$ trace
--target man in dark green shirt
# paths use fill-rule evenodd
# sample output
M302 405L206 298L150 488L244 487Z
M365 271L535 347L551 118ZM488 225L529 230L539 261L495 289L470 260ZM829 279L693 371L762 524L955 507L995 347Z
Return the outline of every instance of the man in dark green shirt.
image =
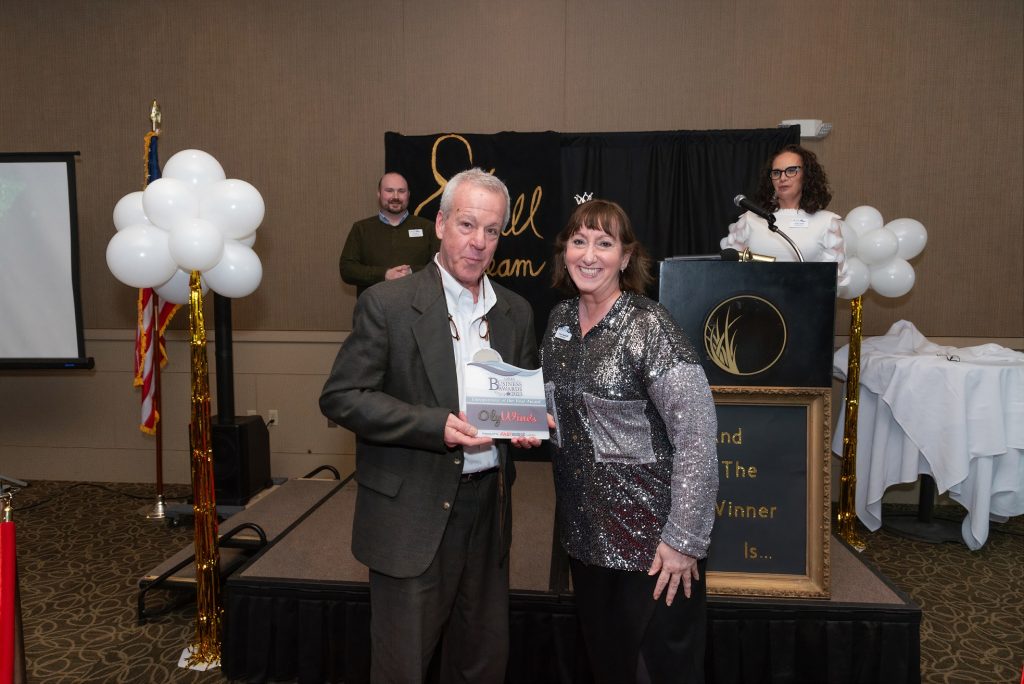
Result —
M408 213L409 191L407 182L401 174L390 172L381 177L378 187L378 198L380 209L378 215L354 223L341 254L339 265L341 277L344 282L356 286L358 295L373 284L406 276L430 262L440 247L434 222Z

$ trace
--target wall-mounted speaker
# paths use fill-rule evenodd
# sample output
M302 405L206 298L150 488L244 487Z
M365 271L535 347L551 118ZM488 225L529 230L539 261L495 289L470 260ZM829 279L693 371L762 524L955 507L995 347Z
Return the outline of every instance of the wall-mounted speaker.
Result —
M252 496L271 485L269 442L269 431L260 416L235 416L231 423L220 423L215 415L211 420L215 494L217 505L244 506Z

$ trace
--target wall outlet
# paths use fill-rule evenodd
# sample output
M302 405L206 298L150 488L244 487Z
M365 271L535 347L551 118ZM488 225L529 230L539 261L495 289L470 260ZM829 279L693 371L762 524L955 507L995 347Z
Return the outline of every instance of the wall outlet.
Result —
M268 422L267 420L268 427L276 426L280 426L279 419L279 413L277 409L270 409L268 412Z
M254 409L247 409L246 414L246 415L250 416L259 415L258 411Z

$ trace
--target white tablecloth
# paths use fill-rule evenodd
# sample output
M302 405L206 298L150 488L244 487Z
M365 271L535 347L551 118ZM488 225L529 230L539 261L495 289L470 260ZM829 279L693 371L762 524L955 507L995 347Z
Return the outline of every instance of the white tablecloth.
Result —
M1009 516L1024 514L1024 354L993 344L967 348L943 347L930 342L908 321L899 321L883 336L863 339L861 349L856 482L856 509L858 517L871 531L881 527L881 498L891 484L914 482L920 474L932 475L940 493L946 492L968 511L961 528L964 541L974 551L987 540L990 519L1002 522ZM845 380L849 350L847 344L834 354L834 372ZM834 433L833 452L842 455L845 409Z

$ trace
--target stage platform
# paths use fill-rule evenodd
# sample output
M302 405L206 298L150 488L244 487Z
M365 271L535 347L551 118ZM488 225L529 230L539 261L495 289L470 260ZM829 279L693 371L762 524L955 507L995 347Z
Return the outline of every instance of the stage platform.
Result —
M343 484L336 479L296 478L264 490L251 500L249 504L218 524L218 534L222 542L219 561L222 578L229 576L244 565L258 550L283 534L320 502L328 497ZM167 590L179 590L193 594L188 599L194 598L196 580L193 545L188 545L141 577L138 582L139 591L137 617L141 622L179 604L181 600L166 601L154 612L146 608L146 598L152 591ZM223 540L225 535L231 535L227 546Z
M221 665L227 678L251 682L277 681L362 683L369 681L369 607L366 569L350 555L351 522L357 484L349 477L335 491L311 504L311 508L224 582L225 615ZM793 682L920 682L920 609L838 539L831 539L831 600L709 597L707 681L711 683ZM563 558L553 550L554 496L549 463L520 462L513 492L514 527L511 560L511 655L507 681L511 683L591 682L581 649Z

